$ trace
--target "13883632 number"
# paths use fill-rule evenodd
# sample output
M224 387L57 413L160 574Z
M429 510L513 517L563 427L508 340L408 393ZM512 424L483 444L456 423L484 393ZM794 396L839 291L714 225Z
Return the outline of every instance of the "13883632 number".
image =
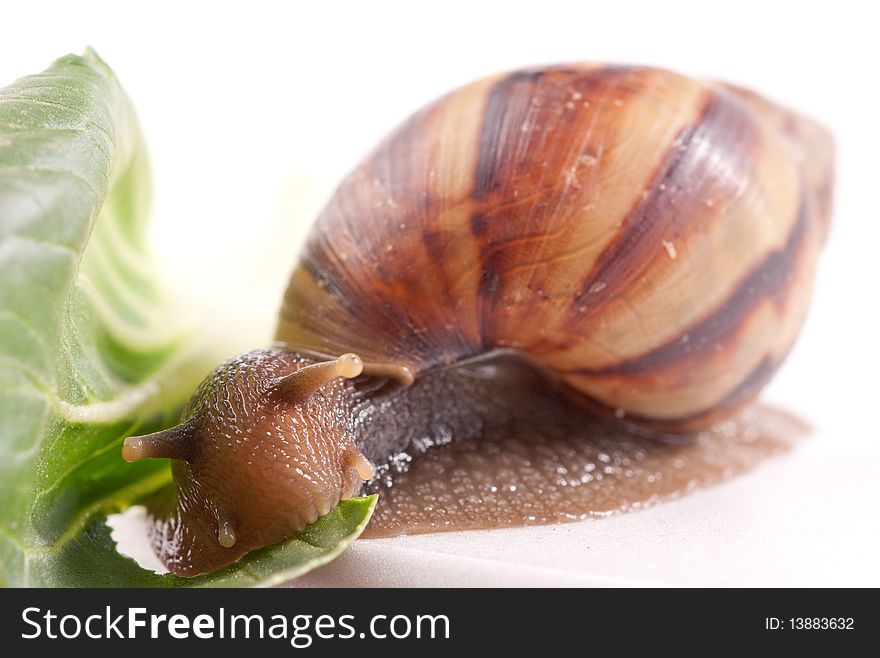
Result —
M849 617L831 618L802 618L794 617L789 620L791 630L854 630L854 618Z

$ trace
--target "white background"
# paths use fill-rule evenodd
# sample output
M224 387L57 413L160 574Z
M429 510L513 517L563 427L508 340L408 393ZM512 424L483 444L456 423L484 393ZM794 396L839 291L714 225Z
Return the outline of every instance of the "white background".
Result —
M525 65L586 60L653 64L693 75L736 81L816 117L831 127L839 144L835 224L823 259L812 313L798 346L764 397L809 418L818 431L794 452L729 483L647 511L603 521L555 527L363 541L336 562L304 578L300 584L797 584L880 584L876 555L880 552L880 478L878 290L880 279L880 115L878 21L867 2L552 2L445 2L216 3L29 2L3 7L0 46L0 85L46 67L54 57L92 45L117 73L136 103L152 156L155 187L153 239L155 253L174 288L196 312L194 321L222 327L229 352L265 345L271 333L276 306L301 235L335 183L379 137L417 107L449 89L481 75Z

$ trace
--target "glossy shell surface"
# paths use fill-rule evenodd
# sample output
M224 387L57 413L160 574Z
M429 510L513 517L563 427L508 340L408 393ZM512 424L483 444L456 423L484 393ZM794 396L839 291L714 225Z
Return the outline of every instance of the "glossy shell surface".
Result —
M674 429L698 428L756 396L791 348L808 308L818 250L827 230L834 146L823 128L748 91L651 68L575 65L515 72L478 81L444 96L403 123L342 183L313 228L285 296L276 338L287 345L332 354L354 351L366 360L404 364L419 372L499 348L521 350L557 374L585 401Z

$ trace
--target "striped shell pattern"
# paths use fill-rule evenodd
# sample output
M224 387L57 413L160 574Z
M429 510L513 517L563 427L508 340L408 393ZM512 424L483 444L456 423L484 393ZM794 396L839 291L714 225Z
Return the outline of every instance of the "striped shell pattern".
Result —
M787 355L803 322L810 296L817 254L827 230L831 192L833 144L823 128L748 91L651 68L574 65L515 72L478 81L450 93L409 118L343 181L313 228L285 295L276 338L291 347L333 354L356 352L366 360L407 365L417 373L497 349L517 349L547 367L585 400L673 430L698 428L754 397Z

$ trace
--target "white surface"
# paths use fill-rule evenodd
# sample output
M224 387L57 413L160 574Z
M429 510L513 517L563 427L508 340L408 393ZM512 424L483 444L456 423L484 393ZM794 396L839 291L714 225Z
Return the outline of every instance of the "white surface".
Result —
M153 157L155 184L155 252L169 278L188 302L229 328L230 351L263 345L270 335L275 308L301 234L336 180L384 133L416 107L452 87L487 73L534 63L583 60L647 63L742 83L825 121L838 136L839 160L835 223L822 265L814 307L801 340L765 397L799 412L816 425L819 432L797 451L727 484L651 510L608 520L556 527L364 541L329 566L302 579L299 584L867 584L878 585L880 436L876 415L880 360L877 283L880 278L880 219L877 176L879 143L876 12L865 2L805 3L740 2L716 7L704 2L541 2L532 3L260 3L150 3L137 9L127 3L17 3L3 10L3 38L0 42L0 84L45 67L54 57L92 44L117 72L136 103Z
M336 561L297 580L296 586L487 586L631 586L635 585L704 586L857 586L880 583L880 573L876 564L876 540L880 527L877 514L863 506L864 484L876 475L876 463L853 464L848 460L825 454L811 444L789 458L779 459L757 471L724 484L648 510L601 520L553 526L427 535L390 539L359 541ZM834 472L847 471L849 478L835 478Z

